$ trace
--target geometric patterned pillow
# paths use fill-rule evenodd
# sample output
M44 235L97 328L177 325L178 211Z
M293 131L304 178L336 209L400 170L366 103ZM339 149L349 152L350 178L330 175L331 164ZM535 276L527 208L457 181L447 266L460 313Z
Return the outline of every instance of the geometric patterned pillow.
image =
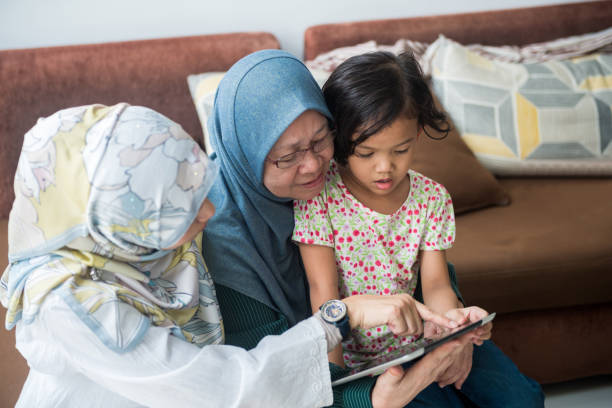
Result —
M612 175L612 54L596 54L559 61L528 64L508 63L489 60L477 55L458 43L441 36L428 50L431 61L434 90L465 141L484 165L497 175Z

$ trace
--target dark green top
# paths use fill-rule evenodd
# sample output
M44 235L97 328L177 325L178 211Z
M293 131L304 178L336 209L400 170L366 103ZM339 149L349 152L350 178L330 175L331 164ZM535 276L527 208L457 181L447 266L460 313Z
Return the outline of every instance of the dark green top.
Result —
M247 349L253 349L262 338L268 335L280 335L289 328L287 320L284 315L251 298L225 286L216 285L217 296L223 318L226 344L237 346ZM375 382L375 377L366 377L333 388L333 407L372 408L370 394ZM347 370L330 363L330 370L332 381ZM457 287L454 269L449 263L449 273L453 287L459 298L463 302ZM422 302L422 297L419 283L414 297Z

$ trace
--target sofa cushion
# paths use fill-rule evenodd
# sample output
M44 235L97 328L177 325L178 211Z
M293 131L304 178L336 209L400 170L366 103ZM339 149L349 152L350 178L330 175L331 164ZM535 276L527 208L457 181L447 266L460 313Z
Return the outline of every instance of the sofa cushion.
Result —
M541 63L523 64L492 61L474 53L457 43L442 36L428 50L432 66L432 76L435 92L450 114L466 142L485 166L498 175L612 175L612 54L596 54L564 60Z
M612 358L612 348L609 343L612 336L612 303L608 303L541 310L534 310L498 315L493 324L492 340L520 369L522 373L543 384L564 381L601 375L609 377ZM586 405L575 403L566 406L583 407Z
M455 127L451 121L451 130L443 140L435 140L425 135L420 136L417 142L411 168L429 177L445 186L451 195L455 213L458 214L495 205L508 205L511 200L509 196L502 186L495 178L476 158L473 153L466 145ZM444 136L432 129L428 129L429 134L436 138ZM442 108L436 99L437 108Z
M204 147L206 152L210 155L213 151L209 138L207 127L208 118L213 108L214 101L216 90L221 80L226 72L206 72L199 74L192 74L187 77L187 81L192 98L200 123L202 130Z
M497 312L508 312L612 302L612 214L610 210L612 199L612 178L508 178L500 181L511 197L512 205L505 207L494 207L458 216L456 220L457 230L455 246L448 251L448 259L455 264L460 288L467 302Z

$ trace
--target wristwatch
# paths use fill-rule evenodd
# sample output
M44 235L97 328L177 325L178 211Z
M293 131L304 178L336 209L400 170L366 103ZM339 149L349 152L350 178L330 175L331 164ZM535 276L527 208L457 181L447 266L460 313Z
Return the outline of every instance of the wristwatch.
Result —
M320 306L321 316L324 321L337 327L340 331L343 341L347 338L350 332L350 326L346 304L342 301L333 299L325 302L324 304Z

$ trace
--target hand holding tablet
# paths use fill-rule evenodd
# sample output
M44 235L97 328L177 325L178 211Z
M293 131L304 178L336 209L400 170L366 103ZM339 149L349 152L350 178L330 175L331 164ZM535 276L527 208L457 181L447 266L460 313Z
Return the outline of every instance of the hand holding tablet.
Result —
M492 321L496 313L492 313L482 319L456 328L437 333L432 338L429 332L427 337L423 337L414 342L382 356L368 363L351 370L341 377L332 382L332 386L339 385L369 375L378 375L383 373L387 368L415 360L434 349L445 343L466 333L477 329L484 326Z

